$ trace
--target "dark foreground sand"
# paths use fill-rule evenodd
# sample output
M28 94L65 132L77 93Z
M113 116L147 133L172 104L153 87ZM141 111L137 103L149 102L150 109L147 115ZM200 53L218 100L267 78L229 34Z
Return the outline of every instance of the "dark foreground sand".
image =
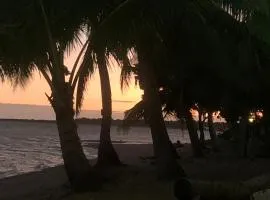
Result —
M153 155L152 145L141 145L115 144L115 147L121 159L127 166L115 173L115 180L105 185L102 192L89 194L77 195L70 194L66 175L62 166L47 169L40 172L35 172L8 178L0 180L0 200L54 200L58 199L71 200L131 200L135 199L140 200L152 199L167 200L174 199L172 195L172 183L158 182L155 176L154 167L148 159L144 160L140 156L148 157ZM183 156L180 162L184 169L191 178L209 180L230 180L234 181L245 180L251 177L269 172L270 166L270 160L264 159L239 159L227 157L209 156L207 158L197 159L190 157L190 146L186 145L181 151Z

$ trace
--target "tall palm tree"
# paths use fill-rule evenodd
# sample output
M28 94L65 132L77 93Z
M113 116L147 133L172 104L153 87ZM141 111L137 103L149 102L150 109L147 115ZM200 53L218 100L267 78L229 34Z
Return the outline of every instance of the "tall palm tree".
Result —
M105 53L102 53L97 55L97 61L99 72L101 86L102 102L102 120L100 138L100 142L98 152L98 159L97 164L100 166L116 165L120 165L121 163L117 154L112 144L111 138L110 136L110 132L112 113L112 108L111 91L109 75L107 67Z
M88 81L96 68L90 68L93 67L93 63L96 65L99 72L100 82L101 88L102 108L101 113L102 117L101 126L100 137L100 141L98 151L98 156L97 165L101 167L107 167L113 165L121 165L121 162L112 144L110 133L112 114L112 110L111 89L109 75L107 67L109 66L107 61L108 57L104 48L95 47L94 42L95 32L92 30L88 38L88 41L92 40L91 41L86 50L82 63L85 67L82 67L82 70L77 74L78 80L76 95L76 113L79 113L81 109L83 103L83 99L87 81ZM90 69L90 74L88 73Z
M208 122L209 132L212 144L214 150L218 150L216 139L217 139L216 131L215 130L213 120L213 116L214 112L209 111L208 116Z
M133 37L139 38L141 34L137 31L143 31L149 32L149 29L142 26L137 30L137 26L143 19L135 9L134 11L134 5L142 11L146 4L142 1L136 1L129 0L121 3L111 12L108 13L109 19L104 22L109 22L109 26L105 26L103 20L101 20L101 25L97 25L98 29L95 33L98 37L95 38L93 46L102 46L116 58L121 63L126 56L124 52L131 48L135 45ZM171 145L169 141L168 136L161 113L161 105L155 100L159 100L150 96L148 99L153 98L155 103L154 110L150 110L148 113L149 118L151 122L151 128L160 125L161 129L152 129L152 134L153 138L156 138L154 143L155 151L158 155L158 165L159 171L161 176L173 178L175 174L180 174L179 171L180 171L174 158L171 151ZM136 23L136 28L132 27L128 20L122 20L129 18ZM150 84L154 83L155 79L153 76ZM134 31L133 35L129 35L129 31ZM149 89L145 94L145 96L149 96ZM145 58L139 61L141 63L145 61ZM159 130L159 134L155 133L155 130ZM154 88L150 88L148 83L147 89L148 87L153 91ZM115 27L120 27L120 29L115 29ZM156 119L152 118L156 115ZM121 31L127 29L128 31ZM111 25L115 23L115 26ZM119 34L120 31L123 34ZM151 93L150 95L155 94ZM155 114L152 112L155 111ZM119 22L121 25L119 26Z
M112 108L111 89L109 76L108 69L108 64L107 60L110 59L111 54L115 51L108 51L106 44L103 40L103 38L99 36L105 33L102 32L108 28L106 27L111 27L110 23L111 23L110 19L113 18L126 2L121 2L115 5L111 6L113 9L106 9L108 4L104 5L103 3L100 3L97 9L97 14L93 16L91 15L86 15L90 29L90 34L88 39L90 43L87 48L83 61L83 63L87 63L88 59L94 61L97 66L99 72L101 89L102 107L101 113L102 117L100 137L100 141L98 151L98 156L97 165L103 167L114 165L120 165L122 164L112 144L110 133L112 114ZM79 77L78 81L76 103L76 110L78 113L81 108L85 89L86 82L89 80L89 76L83 72L82 72Z
M243 24L245 24L253 39L258 40L254 42L259 44L259 48L257 45L257 51L253 51L257 55L260 60L262 56L264 60L268 55L267 50L270 43L270 37L269 39L270 31L269 26L270 20L269 13L270 3L268 0L264 1L252 1L250 2L242 0L236 2L232 0L227 1L219 0L214 1L221 6L224 10L232 15L232 16ZM268 97L264 97L265 100L263 100L265 109L264 110L264 114L263 123L266 130L269 128L270 114L270 107L266 105L269 100ZM260 78L256 81L262 83L261 89L262 88L266 89L268 84L263 75L260 75L259 74ZM261 61L257 63L258 68L257 68L260 72L262 74L264 73L267 74L267 69L264 68L263 63L265 62ZM260 87L257 87L256 91L260 91ZM265 52L264 53L263 57L261 52Z
M118 57L117 47L128 49L135 48L140 58L139 63L143 75L142 76L143 85L147 84L151 85L152 93L150 89L146 91L144 97L148 102L152 95L157 96L154 92L154 90L159 90L158 85L155 83L157 66L154 58L150 60L149 42L152 38L156 38L155 44L162 46L164 54L155 54L162 58L165 54L170 54L176 57L181 56L180 60L182 65L187 65L188 68L191 65L202 65L210 64L203 61L202 63L190 62L185 58L189 58L193 55L202 58L203 52L208 52L203 49L195 54L190 51L189 45L186 45L189 53L183 53L187 50L182 47L182 51L176 51L177 44L184 41L183 38L192 38L200 31L205 30L204 34L208 35L209 43L214 46L219 46L219 40L224 38L229 29L230 32L234 31L235 35L239 34L237 29L239 25L233 17L229 17L228 13L222 11L222 6L218 6L211 1L198 1L192 2L180 1L161 2L155 3L151 1L146 4L141 1L136 1L128 0L120 3L120 5L110 17L110 26L103 26L99 34L99 40L106 41L105 45L108 50ZM156 119L156 123L161 124L159 130L164 133L164 138L168 138L165 130L162 124L161 115L157 114L160 119ZM163 61L163 66L168 65L166 61L175 60L168 56ZM217 48L220 55L224 55L221 50L227 48L226 45L221 48ZM188 31L182 34L178 27ZM160 107L160 103L156 103L150 104ZM191 104L185 109L189 111ZM214 26L214 28L207 29L206 26L210 27ZM211 62L216 57L211 56ZM222 27L217 23L223 22ZM170 64L176 65L178 61ZM223 67L227 66L228 62L222 66ZM151 126L157 126L153 122ZM197 45L195 41L192 46ZM220 60L218 56L215 61ZM148 47L148 52L144 52ZM215 50L211 49L211 52L215 52ZM215 34L218 31L220 35ZM156 49L152 51L157 53ZM176 38L182 39L177 41ZM193 26L197 28L192 29ZM202 45L203 47L209 45ZM223 61L227 59L222 58ZM163 145L168 147L170 145ZM149 38L149 32L151 36ZM143 47L141 44L145 44ZM182 56L182 54L188 56ZM195 131L193 131L195 137ZM142 20L142 15L144 20ZM190 37L190 32L192 36Z
M162 113L162 107L160 97L159 99L158 87L154 73L148 63L146 57L143 57L140 62L140 68L142 76L143 88L144 92L143 99L145 111L145 118L150 126L153 141L154 153L156 157L158 174L160 178L173 178L176 176L185 176L184 172L178 165L176 161L174 152L172 148L171 142L166 128Z
M9 13L5 18L8 23L11 20L18 21L19 26L10 28L8 32L1 35L2 45L0 52L0 65L5 68L7 73L13 69L17 70L17 74L13 73L15 78L20 77L21 72L28 71L30 72L36 69L41 73L51 89L51 95L46 95L56 115L56 120L64 163L67 175L71 184L75 191L95 190L99 188L100 184L97 176L93 172L88 160L85 155L77 132L77 126L74 119L73 97L76 86L82 71L87 72L83 74L87 76L92 73L93 67L93 60L88 60L78 66L79 61L88 45L89 41L84 44L70 73L64 63L64 54L74 43L78 43L83 21L81 16L75 14L71 17L70 13L79 13L78 8L69 3L62 7L41 1L28 3L18 2L19 13ZM4 5L8 7L12 6L9 1Z
M200 134L200 141L202 146L206 145L205 144L205 140L204 125L205 121L206 117L205 119L204 114L202 108L199 106L197 106L198 114L198 126Z
M151 1L146 4L141 4L141 0L133 4L132 1L125 1L125 7L132 5L133 10L129 9L119 10L116 17L111 19L112 22L117 22L116 26L121 28L120 29L110 30L106 30L110 35L106 35L103 31L101 35L104 41L108 41L107 45L112 46L111 50L120 43L124 48L129 49L133 48L137 51L138 57L138 64L141 84L144 90L145 118L150 124L153 140L154 150L158 160L158 166L160 174L167 174L164 176L172 176L177 170L176 163L173 158L169 139L162 115L161 103L158 95L159 87L157 83L157 71L168 64L172 66L178 63L169 55L172 54L178 56L172 52L175 50L176 38L179 38L179 27L187 28L190 21L196 22L196 26L199 25L198 29L203 26L203 21L201 17L200 5L197 5L198 2L187 2L171 1L166 3L162 2L155 3ZM118 34L124 32L130 33L133 35L127 37L126 35ZM119 20L124 18L127 19L123 21ZM189 16L192 20L188 20ZM137 30L133 30L135 26ZM175 62L167 62L172 60ZM135 6L138 10L134 9ZM181 22L187 22L186 24ZM143 15L144 22L142 19ZM182 54L177 51L180 55ZM129 11L127 15L127 10Z
M163 18L162 26L150 27L155 34L151 38L160 38L153 44L162 43L159 47L155 46L152 50L148 50L147 59L149 63L153 66L154 70L142 73L148 74L142 80L143 84L150 80L148 73L157 79L159 75L164 78L173 77L177 80L180 80L176 83L183 86L185 93L185 100L184 107L177 110L181 114L181 109L186 111L186 117L190 123L189 127L194 147L199 146L197 130L194 130L194 123L190 115L189 108L198 102L206 106L205 101L211 106L218 106L220 103L220 94L215 92L220 90L219 85L211 83L211 80L223 83L226 78L228 81L228 73L232 72L230 66L238 66L239 63L235 63L233 56L240 57L238 50L238 45L243 43L245 47L239 52L244 52L250 49L248 40L246 40L248 33L245 26L230 15L220 7L210 1L195 1L193 6L187 3L186 8L199 8L193 12L186 11L181 13L182 24L176 20L177 24L173 25L173 20L170 21L170 26L166 27L166 32L162 29L166 21ZM152 88L158 89L159 87L166 88L166 85L152 83ZM174 90L178 100L179 90L176 90L169 85L169 91ZM142 43L151 46L151 41L149 38ZM194 72L198 71L198 81L194 81ZM158 48L166 49L162 53L156 52ZM149 52L152 52L156 56L150 61L151 55ZM239 38L244 37L243 41L239 42ZM208 82L205 87L201 87L205 82ZM169 55L163 61L164 55ZM167 68L162 71L161 69L165 66ZM202 93L207 92L207 97ZM142 49L138 49L139 55ZM171 33L169 29L174 28ZM157 63L162 67L158 68ZM175 68L170 69L170 65ZM172 73L168 75L171 69ZM234 56L231 52L235 52ZM247 60L243 56L243 60ZM202 73L204 71L209 74ZM225 73L227 77L223 77Z

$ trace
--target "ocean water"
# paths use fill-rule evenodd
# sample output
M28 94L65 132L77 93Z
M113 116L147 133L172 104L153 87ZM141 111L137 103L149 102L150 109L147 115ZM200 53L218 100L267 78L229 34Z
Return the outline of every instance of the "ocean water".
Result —
M36 105L15 104L4 104L0 103L0 119L25 119L46 120L55 120L55 115L51 107L50 106ZM102 116L101 115L100 111L96 110L82 110L78 118L84 118L82 117L89 118L99 118ZM123 119L124 114L122 113L124 112L117 111L113 111L112 115L113 119Z
M20 121L0 121L0 179L6 177L12 176L28 172L41 170L45 168L52 167L63 163L60 149L58 133L55 123L30 122ZM115 126L112 126L111 135L113 141L121 141L127 144L140 144L151 143L152 141L149 128L145 127L133 127L128 132L124 132ZM97 150L90 147L89 143L99 139L100 125L83 124L78 125L78 132L82 142L85 153L89 159L97 157ZM189 143L188 134L177 129L168 129L171 140L174 142L178 140L185 143Z
M59 140L56 124L53 122L49 123L6 120L0 120L0 179L3 178L29 172L42 170L42 169L59 165L64 163L63 162L61 155ZM46 106L18 105L10 104L0 104L0 119L26 119L47 120L51 120L55 119L54 114L50 107ZM121 141L126 143L124 144L145 144L152 143L152 139L150 133L150 129L147 127L131 127L128 132L124 132L116 126L112 126L111 131L111 136L113 141ZM100 125L80 124L78 127L78 131L85 153L89 159L97 157L97 150L91 147L89 143L99 139ZM170 137L173 142L179 140L184 143L189 143L190 141L187 132L179 129L170 129L169 127L168 132ZM80 117L95 118L100 118L100 111L83 111ZM113 112L113 119L122 119L124 114L120 112Z

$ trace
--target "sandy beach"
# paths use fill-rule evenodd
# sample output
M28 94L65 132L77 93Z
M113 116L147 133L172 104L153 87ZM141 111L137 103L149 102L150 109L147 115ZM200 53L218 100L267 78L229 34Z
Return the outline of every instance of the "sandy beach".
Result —
M121 159L127 166L117 170L112 169L113 173L110 174L112 180L105 184L103 190L97 193L92 193L80 195L74 195L70 193L67 178L63 166L49 168L42 171L25 174L7 178L0 180L0 200L54 200L58 199L73 200L96 199L96 200L115 199L158 199L162 200L175 199L172 195L172 183L160 182L156 181L154 166L148 159L142 159L141 157L148 157L153 155L152 145L142 144L114 144L115 147ZM269 172L270 161L266 159L246 159L222 158L213 155L205 158L197 159L190 157L190 145L186 144L181 150L181 155L185 155L179 161L190 178L194 179L207 180L229 180L234 181L245 180L254 176ZM97 144L88 144L95 148ZM91 160L91 164L95 164L95 160Z

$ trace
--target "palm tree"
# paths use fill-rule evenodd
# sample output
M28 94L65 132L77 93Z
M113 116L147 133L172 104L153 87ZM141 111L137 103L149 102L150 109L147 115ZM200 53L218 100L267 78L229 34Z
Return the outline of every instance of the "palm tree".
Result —
M197 41L190 44L191 40L185 40L190 43L185 43L186 49L182 47L182 51L176 51L176 47L178 43L182 46L183 38L189 38L198 37L197 32L204 31L204 35L206 35L208 39L206 43L212 45L212 47L222 46L222 48L212 48L210 52L215 53L209 57L211 61L215 61L220 66L225 67L229 65L227 61L221 66L221 56L223 61L227 60L227 56L231 56L223 52L228 48L225 43L221 45L220 40L228 40L228 36L232 32L236 35L240 35L242 30L241 25L232 17L218 6L211 1L180 2L172 1L169 3L158 2L158 4L152 5L153 1L148 4L140 1L135 2L131 0L122 2L114 11L113 15L109 15L110 26L103 26L99 34L99 41L106 41L104 45L112 54L119 58L118 52L119 48L130 49L134 48L137 52L139 56L139 64L142 75L141 77L145 91L144 98L144 102L151 101L151 95L158 96L156 91L159 90L159 86L155 82L157 78L155 73L159 70L156 59L158 54L162 59L158 59L163 65L175 65L180 60L182 65L186 65L186 69L192 66L205 66L209 64L203 60L193 63L188 60L191 56L202 58L203 52L207 52L203 48L199 51L194 48L189 48L191 45L195 46L202 41L199 37ZM160 47L155 46L153 52L158 53L155 49L163 49L163 54L159 53L151 57L150 51L147 46L153 37L155 39L154 44L160 45ZM163 136L167 134L161 120L161 114L157 114L159 109L156 108L156 123L161 124L159 129ZM145 113L147 119L150 123L151 114L154 110L149 111ZM185 109L189 115L190 106L196 102L196 98L193 98L191 104ZM180 56L182 57L176 63L174 57ZM157 102L150 105L160 107L160 103ZM180 27L187 32L183 33L178 28ZM196 136L196 132L191 130L192 135ZM222 21L223 25L219 25L219 19ZM151 126L157 126L153 122ZM227 55L222 58L222 54ZM210 66L215 66L214 62ZM202 47L209 46L204 44ZM150 84L151 88L146 85ZM184 53L188 49L188 53ZM175 40L179 38L182 40ZM174 62L167 62L173 60ZM118 27L116 30L114 27ZM149 90L145 88L149 87ZM194 26L189 26L191 24Z
M153 141L154 153L156 157L157 167L160 178L173 178L180 175L185 176L184 171L180 168L176 162L175 157L174 151L172 151L172 146L167 132L162 113L161 101L159 97L158 86L156 82L156 78L154 77L154 73L151 68L147 62L147 56L142 58L139 62L141 61L140 69L142 75L141 80L143 83L143 88L144 92L143 99L145 111L145 118L150 126Z
M217 143L216 139L217 137L213 122L213 114L215 113L210 111L208 114L208 122L209 132L212 144L214 150L218 150L217 144L216 141Z
M64 163L67 175L71 184L75 191L95 190L99 188L100 184L97 176L93 172L88 160L85 155L77 132L77 127L74 118L73 98L77 83L83 72L87 72L83 74L85 77L92 73L93 65L93 61L83 62L78 68L78 63L89 43L89 40L84 44L78 57L70 73L64 63L64 54L74 42L79 42L79 34L81 33L83 21L80 15L74 15L70 16L70 13L79 13L78 8L67 3L65 6L60 8L53 5L47 4L41 0L36 4L23 4L23 2L19 2L20 12L21 16L19 23L23 24L25 19L28 23L23 26L13 27L5 34L1 35L3 42L3 48L1 48L1 66L6 69L7 74L12 69L16 69L15 78L20 77L23 71L29 71L29 74L33 69L37 69L43 76L47 82L51 90L51 95L46 95L55 113ZM16 13L10 13L5 20L17 19ZM11 6L8 1L5 5ZM18 37L12 37L15 33ZM54 16L52 13L58 13Z
M138 53L138 64L132 67L128 64L123 67L121 80L122 84L128 84L128 79L130 79L130 73L134 73L136 75L139 82L140 88L144 90L144 93L141 101L137 103L134 107L129 110L125 112L125 118L124 125L130 125L130 121L141 119L139 118L144 118L145 122L150 126L153 143L154 153L156 160L158 175L162 179L166 178L172 179L179 176L185 176L185 173L181 167L177 164L176 159L178 156L170 140L165 124L163 117L162 108L162 103L160 97L159 87L157 81L157 77L155 77L155 73L152 68L149 64L147 65L148 58L153 58L154 54L141 54L147 50L149 50L145 52L153 52L148 49L154 46L149 45L150 39L148 41L148 46L144 46L139 49L137 49ZM151 63L151 59L149 59L149 63Z
M97 164L100 166L116 165L120 165L121 163L117 154L112 144L111 138L110 136L110 132L112 113L112 109L111 90L108 70L107 67L105 55L104 53L97 55L97 62L99 71L101 87L102 101L102 120L100 138L100 142L98 152L98 159Z
M243 46L246 50L241 49L241 52L247 51L250 47L246 39L248 34L245 25L239 22L219 7L209 1L199 1L194 4L199 4L201 13L200 17L196 19L193 15L186 14L182 28L178 23L179 30L177 29L166 38L166 31L162 32L156 31L154 37L161 39L154 43L157 44L160 40L164 46L152 48L155 50L147 50L155 53L155 58L149 61L150 56L147 53L148 62L156 68L146 74L154 74L156 80L160 78L156 75L163 74L165 78L176 76L176 80L181 80L177 83L184 86L185 94L185 103L181 106L187 106L181 108L175 107L181 116L184 108L189 123L189 127L194 147L199 146L197 132L194 128L193 122L189 110L191 106L198 102L208 108L214 107L216 108L220 107L220 88L227 83L224 80L228 79L228 73L232 72L228 66L236 66L240 63L235 63L233 56L239 56L238 47L239 41L236 41L236 38L243 37ZM182 65L177 71L172 71L172 74L168 75L170 64L175 66ZM166 70L159 72L160 69L156 66L158 62L162 66L167 66ZM155 87L153 82L151 88L166 88L166 85L158 84ZM151 79L145 75L145 78L142 78L143 85ZM156 50L158 48L166 48L166 50L159 54ZM198 76L198 81L194 81L194 71ZM143 42L148 45L151 45L150 39ZM162 61L163 55L168 55L164 63ZM184 73L187 78L175 75ZM176 49L178 42L182 49ZM223 85L212 84L210 80ZM202 15L204 22L200 24ZM230 54L232 49L235 55ZM180 90L175 90L176 95ZM201 87L206 81L205 87ZM170 26L165 30L170 30ZM173 89L169 84L169 89ZM208 103L207 100L213 100ZM184 15L182 12L182 20ZM205 91L208 95L204 95ZM167 24L163 22L162 25ZM187 26L191 24L194 26ZM192 38L192 40L185 39ZM203 36L204 40L200 37Z
M221 29L225 32L238 26L228 25L228 22L234 22L234 19L228 17L226 12L221 12L223 11L209 1L181 2L178 1L162 2L157 3L152 1L147 4L143 1L137 1L127 0L120 3L116 2L114 6L106 6L109 10L101 10L97 9L99 14L95 11L88 16L80 9L76 6L67 4L71 9L75 9L72 13L72 18L59 16L65 26L61 26L54 21L45 19L54 17L46 15L58 12L46 12L47 8L43 9L42 22L41 20L37 23L42 25L38 34L31 34L32 28L22 30L18 28L14 30L19 33L24 32L33 37L25 41L23 38L17 38L15 33L0 39L3 46L12 47L11 41L15 41L17 46L24 48L24 51L13 46L12 51L0 51L1 55L1 64L21 64L23 59L19 56L22 52L27 52L28 58L23 64L27 63L27 66L37 67L41 72L51 87L52 93L48 98L52 105L55 111L61 140L63 141L63 150L70 153L65 154L64 159L71 167L66 166L71 182L79 182L77 178L73 178L74 171L78 171L76 162L72 162L78 159L82 164L82 169L85 173L79 174L78 177L83 177L87 170L88 165L77 137L76 128L74 121L73 100L73 95L76 85L80 83L84 85L88 75L92 73L92 67L94 60L92 56L84 60L77 70L78 61L74 66L68 82L65 81L67 72L63 64L63 53L67 49L69 42L64 41L72 41L78 30L78 24L82 24L82 14L90 18L90 23L95 29L97 24L99 31L95 30L95 35L91 34L84 47L81 54L82 55L86 48L91 50L91 45L100 46L120 59L123 60L118 51L122 48L127 49L135 48L139 56L139 63L142 74L142 79L145 90L145 102L149 106L145 116L150 123L154 140L157 157L168 154L168 158L160 158L159 168L165 171L170 168L176 169L175 164L171 156L168 138L162 117L161 110L161 104L158 97L159 86L157 82L158 77L157 73L163 66L173 66L179 63L179 59L172 59L180 55L187 55L187 59L194 55L199 56L198 50L195 55L190 51L185 52L188 48L177 51L176 47L180 47L181 42L186 40L188 34L184 34L178 29L189 30L185 33L193 33L192 37L196 35L194 29L187 29L191 23L199 31L206 24L203 17L207 18L207 26L216 26L211 36L215 36L215 31ZM72 154L68 145L73 140L76 148L76 156L66 156ZM184 56L180 56L181 65L189 67ZM147 46L149 38L154 40L152 49ZM218 26L218 19L223 19L225 26ZM34 13L30 19L34 19L40 14ZM72 27L72 35L67 31L69 27ZM68 27L68 20L75 23ZM40 36L44 36L44 32L48 34L40 40ZM60 29L63 31L58 34L54 34ZM210 16L214 9L216 15ZM69 114L65 116L62 113L67 111ZM155 126L159 127L157 135ZM66 141L68 135L72 140ZM33 24L24 27L35 27ZM29 11L29 6L20 12L25 10ZM91 20L92 14L96 20ZM59 12L64 16L66 12ZM160 55L160 59L156 59L157 55ZM170 167L166 168L166 161ZM108 104L106 110L110 111ZM24 20L29 23L32 20ZM35 45L37 41L41 45ZM31 50L27 49L31 44ZM78 91L76 95L82 95ZM63 134L68 130L69 134ZM38 49L37 46L45 47ZM74 14L80 15L78 17L73 15ZM185 18L181 18L184 13ZM66 36L69 40L64 40ZM21 18L16 17L16 20ZM68 123L70 126L66 127Z
M104 22L101 22L103 27L101 29L99 24L99 32L94 33L99 36L95 42L99 46L104 45L105 47L116 59L122 62L124 57L126 57L123 52L127 52L127 50L136 46L137 50L138 46L134 44L139 44L140 39L140 35L139 31L149 32L149 29L143 26L139 25L143 19L136 10L134 10L134 1L124 1L121 5L116 7L122 9L114 9L115 12L109 12L110 20L109 18L110 23L120 23L123 25L115 25L116 27L120 27L124 30L127 29L128 31L123 31L115 29L112 25L108 26L104 26ZM161 105L155 100L159 100L150 96L156 93L153 93L148 90L145 92L145 96L148 97L146 101L149 101L150 98L154 99L154 110L149 110L147 116L151 124L153 138L156 138L154 143L155 151L158 155L158 164L160 175L164 177L168 177L172 178L176 173L179 174L179 169L176 162L173 157L171 151L171 144L169 141L167 133L163 119L161 113ZM139 28L134 29L134 28L127 20L122 20L129 18L137 24ZM141 1L136 2L136 6L142 9L145 7L145 3ZM153 127L157 126L157 123L160 127L158 134L154 133ZM149 85L150 84L154 83L155 79L154 77L151 79L146 78L151 81L150 82L146 88L150 88ZM130 31L134 31L135 32L131 35L126 34ZM139 61L140 64L146 61L144 58ZM140 52L142 50L146 47L142 47L138 53L141 54ZM134 37L139 39L134 43ZM152 91L158 88L151 88ZM118 35L120 31L123 35ZM158 143L159 145L157 149L156 146ZM152 118L156 115L156 119ZM150 32L154 33L151 29ZM105 45L103 41L106 41ZM163 158L160 158L162 154ZM153 111L155 113L153 116ZM151 70L150 65L149 68ZM156 141L160 141L157 143ZM168 155L167 157L164 155Z
M161 18L165 16L159 16L159 21L154 25L147 25L138 31L139 32L132 42L130 48L134 47L136 49L138 56L139 78L144 90L144 98L143 98L145 110L145 117L151 127L154 146L155 152L158 159L159 155L158 151L164 151L164 154L170 154L167 161L164 159L161 163L168 162L168 166L173 165L173 161L169 161L172 157L169 149L169 140L161 112L161 103L159 99L158 91L160 86L157 83L157 72L159 67L173 65L177 64L170 54L174 55L175 57L179 57L179 55L183 54L183 51L175 51L175 44L177 44L176 38L185 38L185 35L183 35L177 27L182 27L186 32L184 33L195 33L203 27L199 15L197 16L179 9L178 3L175 7L175 12L171 11L171 13L181 15L180 19L186 22L181 26L178 25L182 23L176 20L175 21L175 26L170 20L170 26L165 26L167 18ZM193 20L196 23L197 31L187 29L188 23ZM168 8L161 3L158 5L152 6L156 9L163 8ZM154 11L154 13L161 13L161 15L167 12L163 10L161 11ZM186 4L181 2L183 7L187 7L192 6L188 3ZM197 135L196 131L192 130L191 132L193 136ZM117 38L117 34L113 34L114 37L121 41L121 38ZM192 13L200 13L199 9ZM160 147L157 146L161 143L164 149ZM186 109L189 113L190 106ZM190 114L187 115L190 122ZM176 2L172 1L172 6ZM197 137L192 137L195 141ZM220 9L219 12L225 13ZM196 2L193 8L197 6ZM133 24L136 24L132 18ZM194 127L192 124L190 130ZM153 11L149 11L149 13L153 13ZM189 54L186 58L190 58ZM145 19L147 19L147 13L146 15ZM176 54L172 51L178 52ZM180 56L184 59L186 57ZM141 38L138 37L142 34ZM185 16L184 20L183 20L183 16ZM174 62L168 62L172 60ZM147 10L148 7L144 9ZM159 141L163 140L163 142Z
M262 90L267 90L268 82L263 74L267 74L268 71L266 66L264 66L265 61L261 61L267 58L269 53L265 53L270 49L267 47L270 43L269 35L270 31L268 24L270 23L269 12L269 8L270 2L268 1L257 2L257 1L252 2L248 2L243 0L237 2L232 0L226 1L220 0L222 1L216 0L215 2L221 6L224 10L232 15L236 19L246 26L250 34L254 49L253 53L257 56L257 63L253 66L257 66L257 70L253 70L253 77L256 73L258 77L256 82L262 85L259 87L255 85L256 89L253 88L254 95L258 96L258 92L262 96L264 96ZM268 132L270 117L269 113L270 109L266 102L269 102L268 96L263 98L265 99L261 101L260 106L264 103L264 115L263 122L266 132ZM247 88L243 87L239 90L247 92ZM250 86L251 79L249 80L248 85Z
M204 114L204 112L203 114L202 108L197 106L198 114L198 124L200 135L200 141L202 146L206 145L205 144L205 140L204 125L206 117L205 119Z
M88 40L92 42L87 46L83 60L81 70L77 74L78 83L77 87L76 104L76 113L79 113L81 109L85 90L87 81L89 80L95 69L92 65L95 63L99 72L101 89L102 107L101 113L102 117L101 126L100 138L100 142L98 150L98 156L97 165L101 167L107 167L113 165L121 165L118 155L114 148L112 144L110 133L111 122L112 114L112 110L111 89L109 75L107 67L108 67L107 60L110 55L106 55L106 51L100 47L95 47L94 43L95 33L92 29L90 36L89 35Z

